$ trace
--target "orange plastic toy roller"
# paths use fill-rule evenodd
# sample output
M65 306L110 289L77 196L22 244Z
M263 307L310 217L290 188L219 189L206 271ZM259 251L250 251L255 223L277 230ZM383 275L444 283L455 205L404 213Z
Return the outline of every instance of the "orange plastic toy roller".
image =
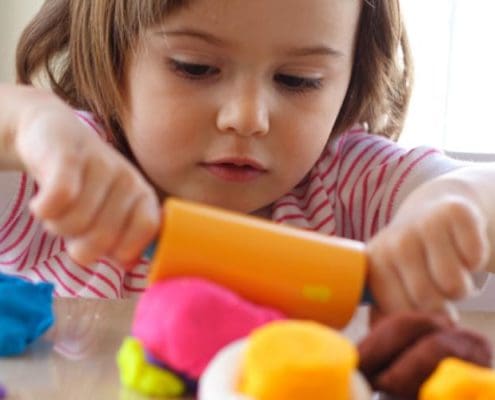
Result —
M204 278L230 289L252 302L282 310L289 318L312 319L338 328L344 326L352 316L361 298L365 283L366 261L363 243L324 235L278 224L257 218L176 199L168 199L165 204L165 221L151 265L150 282L181 276L192 276Z

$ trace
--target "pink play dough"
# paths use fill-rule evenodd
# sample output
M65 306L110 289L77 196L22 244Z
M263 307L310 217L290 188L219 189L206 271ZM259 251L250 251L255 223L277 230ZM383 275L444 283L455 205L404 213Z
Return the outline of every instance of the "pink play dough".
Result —
M216 353L226 345L249 334L252 330L268 322L284 318L283 314L275 310L252 304L225 288L204 280L192 278L180 278L156 283L147 289L138 303L133 323L132 334L141 341L147 351L170 367L193 378L198 378Z

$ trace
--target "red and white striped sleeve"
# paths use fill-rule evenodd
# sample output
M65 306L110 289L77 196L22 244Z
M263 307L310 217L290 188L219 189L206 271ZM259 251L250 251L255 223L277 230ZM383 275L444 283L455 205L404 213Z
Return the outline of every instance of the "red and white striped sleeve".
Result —
M36 189L33 181L27 174L18 172L0 172L0 271L8 267L14 266L21 266L28 262L30 245L38 224L27 210L29 201Z
M361 128L356 127L340 136L337 140L330 142L315 166L300 185L273 205L273 219L279 222L286 222L308 229L332 235L366 241L380 229L388 223L405 197L420 184L437 176L459 167L459 163L447 157L437 150L426 147L420 147L408 150L383 137L370 134Z

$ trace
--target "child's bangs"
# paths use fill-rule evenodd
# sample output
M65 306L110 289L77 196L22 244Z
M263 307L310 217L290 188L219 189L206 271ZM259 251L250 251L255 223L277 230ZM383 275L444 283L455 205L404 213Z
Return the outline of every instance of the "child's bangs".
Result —
M184 7L192 1L190 0L144 0L136 1L120 0L117 2L116 19L121 23L123 27L132 27L131 31L135 33L140 33L145 29L161 23L166 16Z

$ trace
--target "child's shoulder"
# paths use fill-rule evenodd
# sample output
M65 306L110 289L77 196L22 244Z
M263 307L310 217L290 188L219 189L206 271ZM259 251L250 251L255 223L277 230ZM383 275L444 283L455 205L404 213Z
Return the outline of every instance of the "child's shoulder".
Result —
M438 162L452 161L441 150L428 146L420 146L408 148L385 136L378 133L371 132L362 125L356 125L332 139L331 138L315 166L318 169L329 163L333 164L339 164L342 166L366 163L372 165L376 163L380 164L393 162L408 163L426 157L433 156Z
M365 149L370 149L376 146L400 147L397 143L382 135L369 131L364 125L356 124L348 130L335 137L330 139L326 149L333 154L344 154L355 151L361 151Z
M356 125L335 137L331 137L315 166L316 170L327 170L329 165L335 166L354 160L362 160L376 151L383 152L387 149L400 149L399 145L391 140L383 136L369 132L363 125Z

